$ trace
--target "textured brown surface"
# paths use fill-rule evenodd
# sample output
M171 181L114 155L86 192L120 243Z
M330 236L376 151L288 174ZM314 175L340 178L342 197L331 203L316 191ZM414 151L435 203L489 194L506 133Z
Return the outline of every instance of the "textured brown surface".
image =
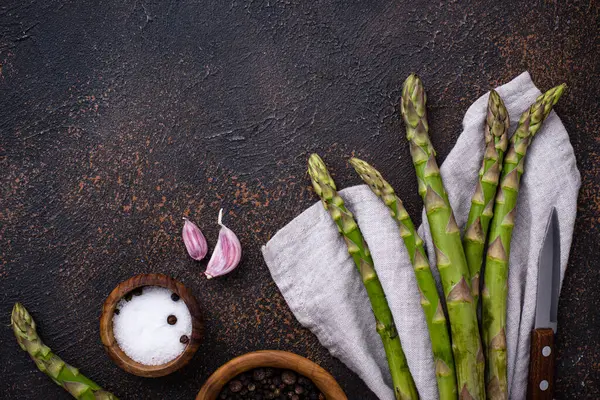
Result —
M420 74L429 89L431 134L441 162L457 138L465 110L480 94L528 69L541 90L565 80L570 88L556 108L571 135L583 181L575 235L559 308L556 399L600 399L600 374L598 228L600 222L599 63L599 5L593 1L497 2L414 2L209 1L103 1L101 6L79 1L9 1L0 4L0 315L4 328L0 329L0 397L8 399L69 398L42 374L16 345L7 326L12 305L18 299L31 311L47 344L97 382L125 399L192 399L211 372L233 357L255 349L288 349L318 362L335 376L352 399L375 399L361 381L322 348L313 335L298 324L271 279L258 250L276 231L314 201L305 172L307 155L314 150L326 157L340 187L360 183L344 161L351 153L374 161L402 196L410 213L417 218L421 204L396 108L403 79L413 70ZM166 378L144 379L123 372L111 362L100 344L98 319L104 299L119 282L141 272L166 272L189 286L205 307L206 337L190 366ZM211 245L217 240L217 212L222 205L228 211L224 222L239 234L245 251L241 267L225 278L208 281L201 275L206 263L190 261L179 235L184 215L201 225Z

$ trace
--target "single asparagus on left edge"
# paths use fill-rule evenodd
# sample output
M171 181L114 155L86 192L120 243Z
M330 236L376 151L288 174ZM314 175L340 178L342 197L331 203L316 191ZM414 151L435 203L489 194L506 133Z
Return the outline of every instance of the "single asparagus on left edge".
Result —
M418 399L418 393L406 359L384 291L374 268L374 264L367 245L351 212L346 209L343 199L337 193L336 186L323 161L317 154L312 154L309 159L309 172L314 189L321 199L325 208L329 213L336 224L348 247L348 251L361 275L362 281L366 289L376 321L376 329L382 340L391 374L395 396L397 400L407 400Z
M400 234L408 251L410 260L413 266L421 297L421 304L426 317L435 363L435 370L440 400L457 399L457 388L455 368L448 327L434 278L432 274L422 240L416 231L411 219L402 202L396 195L392 187L381 175L376 169L366 162L353 157L349 162L364 181L389 209L400 230Z
M53 353L51 349L43 343L37 333L35 322L27 310L19 302L14 305L11 317L11 323L14 333L21 348L29 353L30 356L40 370L50 377L56 384L62 387L74 397L78 400L118 400L116 396L104 390L98 385L80 373L78 369L64 362L63 360Z

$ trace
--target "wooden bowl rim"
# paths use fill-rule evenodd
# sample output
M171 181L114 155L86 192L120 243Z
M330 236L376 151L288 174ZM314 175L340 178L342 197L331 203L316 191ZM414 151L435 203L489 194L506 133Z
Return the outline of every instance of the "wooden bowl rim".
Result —
M100 333L102 342L107 353L120 368L135 375L145 377L159 377L167 375L185 366L191 359L198 349L203 332L203 328L199 303L190 290L180 282L171 277L164 274L152 273L136 275L122 282L114 288L105 301L102 310L100 321ZM192 317L192 334L189 342L183 352L176 358L165 364L153 366L139 363L127 356L118 345L114 336L113 327L113 320L114 312L118 303L125 295L133 290L145 286L157 286L166 288L179 295L186 305Z
M195 400L216 400L218 395L225 384L238 375L244 372L261 367L268 367L293 370L299 374L304 376L312 381L326 397L329 400L347 400L347 397L333 376L321 366L306 358L291 352L276 350L261 350L248 353L234 358L223 365L212 374L205 383L198 394Z

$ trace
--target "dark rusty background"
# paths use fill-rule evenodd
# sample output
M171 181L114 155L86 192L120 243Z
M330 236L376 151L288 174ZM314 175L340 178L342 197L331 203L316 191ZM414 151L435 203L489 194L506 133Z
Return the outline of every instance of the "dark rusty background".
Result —
M305 172L307 155L315 150L325 157L341 187L359 183L344 161L352 152L374 162L399 190L413 216L417 217L421 204L396 109L402 81L411 70L421 74L429 91L432 138L442 161L459 135L463 113L477 97L528 69L541 90L565 81L570 89L556 108L571 135L583 181L575 236L559 309L556 399L600 399L600 369L598 235L600 196L599 99L599 5L593 1L432 2L218 1L106 1L102 2L13 0L0 4L0 238L0 397L5 399L70 398L34 367L17 345L8 326L12 303L22 301L32 312L47 343L64 358L123 399L192 399L210 373L230 358L257 349L286 349L308 357L332 372L352 399L376 399L359 379L321 347L314 336L298 324L269 275L259 249L283 225L315 201ZM100 344L98 318L103 300L119 282L141 272L165 272L185 282L201 300L205 311L206 338L190 367L163 379L142 379L123 372L111 362ZM199 223L213 246L218 232L216 217L220 206L227 210L226 223L240 235L245 254L240 269L225 278L207 281L201 273L206 265L188 259L179 235L184 214Z

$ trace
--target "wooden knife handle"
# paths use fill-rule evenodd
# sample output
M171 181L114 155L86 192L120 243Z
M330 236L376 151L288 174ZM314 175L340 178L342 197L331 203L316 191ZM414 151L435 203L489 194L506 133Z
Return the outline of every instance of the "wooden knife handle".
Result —
M554 372L555 356L556 350L554 344L554 331L550 328L545 328L541 329L536 329L532 332L531 339L530 362L527 400L552 400L554 389Z

